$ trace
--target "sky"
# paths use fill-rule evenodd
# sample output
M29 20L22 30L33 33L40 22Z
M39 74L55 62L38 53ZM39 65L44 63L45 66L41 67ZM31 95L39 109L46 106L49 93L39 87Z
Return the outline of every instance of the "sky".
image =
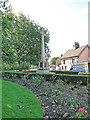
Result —
M19 12L22 12L25 16L29 15L30 20L34 20L34 22L48 29L50 33L50 39L49 46L51 51L51 57L50 59L54 57L60 57L62 53L63 54L69 49L73 49L73 46L74 42L79 42L80 46L88 44L88 4L89 0L9 0L10 5L11 4L13 12L17 14L17 16Z

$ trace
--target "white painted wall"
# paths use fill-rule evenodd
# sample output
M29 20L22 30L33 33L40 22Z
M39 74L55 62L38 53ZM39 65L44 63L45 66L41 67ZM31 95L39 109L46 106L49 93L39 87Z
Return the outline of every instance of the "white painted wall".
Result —
M67 59L66 61L65 59L65 64L63 64L63 60L61 60L61 64L60 67L62 71L62 67L62 65L64 69L63 70L65 70L65 66L66 66L66 70L70 70L71 66L72 68L73 62L72 64L72 59ZM78 58L72 58L75 59L75 63L79 62L78 61Z

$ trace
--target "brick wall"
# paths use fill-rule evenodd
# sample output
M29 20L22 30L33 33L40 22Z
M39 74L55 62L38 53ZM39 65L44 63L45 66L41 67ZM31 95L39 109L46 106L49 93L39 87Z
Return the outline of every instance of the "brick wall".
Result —
M81 62L88 61L88 57L90 54L90 49L87 48L89 47L86 47L79 57L78 63L79 62Z
M90 48L88 51L88 58L89 56L88 61L90 64ZM90 66L90 65L89 64L89 66Z
M61 58L60 58L56 60L56 64L57 66L61 65Z
M90 58L90 49L88 49L88 55Z

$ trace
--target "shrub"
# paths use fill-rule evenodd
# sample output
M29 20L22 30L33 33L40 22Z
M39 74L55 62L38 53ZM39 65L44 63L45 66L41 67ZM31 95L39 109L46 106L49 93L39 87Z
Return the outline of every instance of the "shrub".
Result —
M30 80L33 82L36 87L38 87L41 83L43 79L44 81L44 77L39 75L35 75L37 76L31 76Z
M61 71L53 70L50 72L55 72L57 74L78 74L78 71Z
M80 72L79 71L78 75L90 75L90 73Z
M30 67L30 63L25 61L25 62L20 63L18 67L18 71L19 69L20 71L24 69L29 69Z
M44 80L44 77L39 75L35 75L37 76L31 76L30 80L33 82L41 82L41 80Z
M2 70L11 70L11 64L3 63L2 61Z
M52 74L38 73L32 72L18 71L14 72L16 71L5 71L3 75L6 76L7 76L11 77L13 73L14 74L18 74L17 75L18 78L22 78L23 75L28 75L29 80L33 75L37 80L37 77L36 77L38 74L38 78L39 80L41 76L42 78L43 76L44 80L49 81L56 81L58 79L63 79L61 80L68 82L66 81L73 83L81 82L85 85L87 85L87 77L88 79L88 84L90 82L90 78L88 75L88 77L84 75L75 75L61 74Z
M19 64L16 62L12 64L3 63L2 65L2 69L5 70L20 70L20 71L24 69L29 69L30 67L30 63L25 61L26 62L22 62Z

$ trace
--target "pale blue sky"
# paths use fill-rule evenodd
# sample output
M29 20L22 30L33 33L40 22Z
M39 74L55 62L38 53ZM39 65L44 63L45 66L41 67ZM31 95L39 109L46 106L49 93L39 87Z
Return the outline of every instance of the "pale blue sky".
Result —
M50 41L49 45L51 50L52 50L51 57L59 56L60 58L60 55L65 53L68 49L72 49L73 47L73 43L75 42L79 42L81 46L87 44L88 42L88 0L9 0L12 6L13 6L13 10L17 15L17 13L22 11L25 15L29 15L30 19L36 21L34 22L38 23L46 28L50 31Z

